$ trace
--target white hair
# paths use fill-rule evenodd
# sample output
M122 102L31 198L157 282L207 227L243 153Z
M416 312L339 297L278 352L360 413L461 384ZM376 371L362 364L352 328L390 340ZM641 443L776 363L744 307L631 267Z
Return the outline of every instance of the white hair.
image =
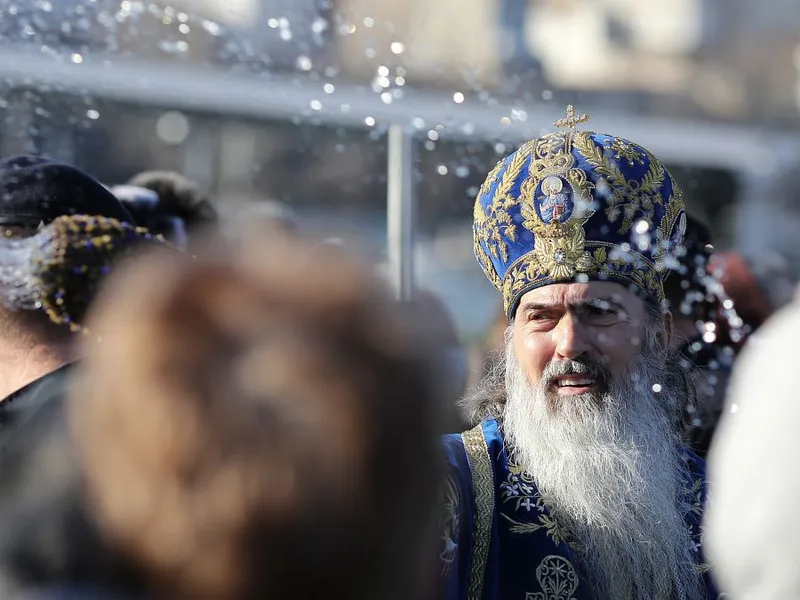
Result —
M632 598L691 599L703 597L702 580L695 567L697 561L685 517L689 509L684 491L686 483L674 416L680 409L680 392L666 366L667 346L659 335L660 323L648 318L647 332L641 349L623 377L613 378L599 362L563 360L549 363L539 384L530 385L514 354L511 332L506 336L505 371L505 403L502 409L502 424L513 460L532 475L547 505L579 545L594 588L605 598ZM556 375L588 371L607 378L607 391L564 398L556 397L549 391L548 380Z

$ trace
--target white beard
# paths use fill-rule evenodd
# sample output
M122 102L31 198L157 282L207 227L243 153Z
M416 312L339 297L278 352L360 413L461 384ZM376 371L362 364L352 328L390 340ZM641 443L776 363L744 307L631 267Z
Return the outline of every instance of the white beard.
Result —
M597 596L619 600L636 598L691 599L703 597L701 576L697 575L689 530L684 518L688 510L681 490L685 487L678 440L670 417L677 402L672 387L663 380L651 337L624 378L609 382L609 392L557 399L550 396L544 386L531 387L519 366L509 339L506 351L506 403L503 413L503 427L514 461L532 475L554 518L560 520L579 546ZM661 394L651 391L654 383L662 383Z

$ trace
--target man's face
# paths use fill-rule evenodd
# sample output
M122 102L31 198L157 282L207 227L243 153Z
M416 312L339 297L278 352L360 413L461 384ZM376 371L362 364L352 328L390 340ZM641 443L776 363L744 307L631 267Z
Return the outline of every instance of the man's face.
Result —
M684 520L684 507L676 501L685 483L674 421L682 393L663 334L671 328L668 316L655 323L641 300L621 285L609 282L594 282L583 284L553 284L530 292L523 297L506 347L504 381L506 394L502 424L512 459L534 478L538 490L559 521L566 518L566 528L583 545L589 571L603 598L657 597L655 590L693 590L700 585L695 570L675 566L692 564L691 543Z
M531 291L522 297L513 323L513 347L518 363L531 386L546 385L547 396L552 398L604 393L608 388L608 379L622 377L643 344L645 332L645 306L643 301L620 284L609 282L551 284ZM583 372L560 375L546 374L547 366L567 360L582 363L589 367Z

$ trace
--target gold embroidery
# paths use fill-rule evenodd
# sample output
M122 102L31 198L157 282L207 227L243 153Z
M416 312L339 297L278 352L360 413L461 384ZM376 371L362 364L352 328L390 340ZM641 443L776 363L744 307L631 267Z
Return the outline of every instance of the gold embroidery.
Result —
M653 264L638 253L631 250L626 253L626 258L613 256L613 250L621 251L613 244L605 242L586 242L584 251L575 264L576 272L591 275L604 273L617 279L628 282L659 300L663 300L663 286L662 281ZM535 250L522 256L510 266L502 283L502 290L506 312L524 290L532 283L546 283L558 280L548 275L540 263L539 257ZM609 256L608 248L612 248L612 256ZM631 268L636 262L640 265Z
M666 252L673 249L672 246L676 238L684 239L686 225L686 216L684 210L685 209L682 192L677 186L677 183L673 182L673 194L667 201L665 207L665 212L662 218L661 225L656 231L656 238L653 253L654 260L658 263L662 260Z
M543 559L536 570L536 577L542 591L534 593L526 593L526 600L575 600L572 595L578 590L579 582L577 573L571 562L562 556L550 555Z
M577 131L576 125L587 120L586 115L577 115L570 105L566 116L555 124L568 130L549 133L522 146L513 157L497 164L482 185L474 213L474 250L479 263L493 285L503 293L506 312L530 286L571 280L580 275L594 278L605 273L612 279L629 282L659 300L663 300L663 287L659 270L663 256L680 236L683 203L680 191L673 181L673 194L665 201L661 191L668 174L661 162L644 149L631 142L616 138L595 141L593 132ZM635 220L642 219L648 223L646 247L633 242L616 244L588 239L584 227L599 205L604 207L604 215L619 236L631 233ZM527 253L510 261L510 256L519 251L519 226L533 234L534 242ZM626 160L629 165L648 165L642 180L627 177L623 171ZM663 205L661 222L654 222L657 209ZM587 164L582 169L576 165L584 160ZM519 195L514 198L514 188L518 185ZM503 264L495 268L493 261Z
M494 480L490 456L486 440L484 436L482 426L478 426L462 434L463 441L469 464L475 498L476 509L474 518L472 554L469 571L468 589L467 600L481 600L483 591L484 580L491 536L492 521L495 505Z
M514 534L523 535L531 534L544 529L546 535L550 537L556 545L565 543L574 551L581 549L578 543L571 539L568 530L560 524L545 503L543 499L536 488L533 477L512 461L508 461L508 476L500 485L502 500L503 504L513 503L515 511L523 510L536 515L536 522L523 522L515 520L505 513L500 514L510 524L509 531ZM551 514L545 513L547 508Z
M641 212L642 218L652 222L655 205L663 204L660 190L665 178L665 170L661 162L652 155L648 155L650 166L642 181L628 180L616 165L593 140L588 132L578 132L573 136L572 143L578 151L605 179L609 195L606 202L606 216L613 223L623 218L617 233L622 235L629 232L633 224L633 219L637 212Z
M618 138L613 138L613 141L607 141L604 145L604 147L612 151L615 160L619 161L626 160L630 166L634 166L634 163L644 164L644 157L640 151L634 146Z
M569 279L578 272L592 273L596 268L591 256L585 252L585 233L582 226L593 213L591 209L591 185L582 169L575 168L575 159L567 147L567 140L564 135L556 133L547 135L536 141L528 170L528 176L521 185L519 202L524 227L534 234L536 241L533 251L535 260L528 261L525 267L526 274L538 276L545 275L555 280ZM553 200L553 207L560 196L557 214L552 207L551 218L546 222L537 210L537 196L540 192L543 200ZM570 188L563 194L565 186Z
M474 253L484 273L497 290L502 289L502 280L498 275L492 262L489 256L482 247L480 243L481 238L478 233L479 229L479 212L483 215L483 210L479 203L476 201L475 212L475 222L473 240L473 247ZM480 221L485 221L485 216L482 216Z
M440 507L442 519L440 534L443 545L440 555L442 562L442 576L448 576L457 555L459 538L460 516L459 496L456 485L451 476L446 476L441 489Z
M491 185L498 182L498 174L504 164L504 160L499 160L487 176L480 189L478 194L478 198L481 198L490 192Z
M481 201L483 196L479 196L476 202L474 214L476 240L484 243L492 255L496 259L508 260L508 249L505 238L516 242L516 227L509 211L516 203L516 199L510 193L522 170L529 155L526 145L518 150L504 172L488 205L484 207ZM498 169L488 180L490 186L493 180L497 178Z

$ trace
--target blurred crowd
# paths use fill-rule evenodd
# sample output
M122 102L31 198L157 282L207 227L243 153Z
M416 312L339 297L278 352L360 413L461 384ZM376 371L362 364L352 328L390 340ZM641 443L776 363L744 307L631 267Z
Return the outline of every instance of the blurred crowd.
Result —
M0 597L33 599L240 600L268 598L428 599L711 598L784 598L800 596L793 565L800 552L793 516L800 490L791 472L795 449L792 355L800 327L791 267L786 257L716 251L707 226L691 212L671 223L667 208L652 229L675 241L654 284L636 271L600 281L591 269L559 272L561 246L550 271L513 271L535 248L507 228L526 220L538 249L549 239L566 239L582 181L573 170L507 178L525 147L546 162L535 139L491 172L476 201L476 257L502 295L495 322L482 341L464 346L444 301L425 289L401 303L373 261L335 240L313 239L290 208L272 201L221 218L211 197L181 174L152 170L119 184L103 184L72 166L38 156L15 156L0 161L0 502ZM511 216L496 237L482 236L498 196ZM635 166L636 147L613 143L621 171ZM705 519L705 459L709 457L712 497ZM692 503L678 497L683 475L692 485ZM611 250L593 255L598 267L614 261ZM523 196L535 208L513 222ZM632 247L610 237L597 247ZM594 233L591 217L582 222L588 241ZM527 193L524 178L542 187ZM633 280L637 294L618 283Z

